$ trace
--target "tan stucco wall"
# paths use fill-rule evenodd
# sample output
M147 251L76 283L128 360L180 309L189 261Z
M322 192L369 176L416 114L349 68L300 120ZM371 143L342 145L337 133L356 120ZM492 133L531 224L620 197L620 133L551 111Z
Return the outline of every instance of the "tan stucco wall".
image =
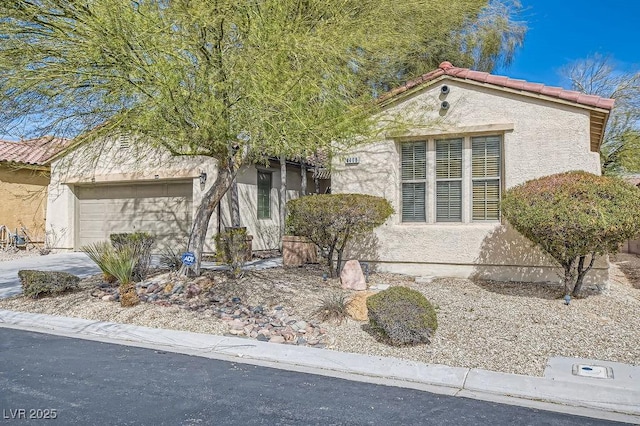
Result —
M397 211L385 224L377 229L368 249L351 252L351 256L375 262L379 269L416 275L478 277L504 280L527 281L559 281L559 272L547 258L516 232L497 222L471 222L470 202L463 211L463 223L444 224L435 222L435 185L432 178L427 185L428 223L400 223L400 167L399 144L404 141L429 139L427 176L434 176L434 138L466 136L464 147L467 153L463 166L463 199L470 199L470 136L500 134L503 138L503 190L537 177L565 171L579 169L600 174L599 154L590 152L589 111L579 108L447 79L388 108L380 117L381 122L401 120L407 124L402 128L386 132L375 141L352 150L334 159L332 174L332 189L334 193L358 192L386 197ZM593 281L602 282L607 280L606 260L597 264L598 269L590 274ZM359 164L345 165L344 157L359 157ZM444 97L439 90L444 83L452 90ZM451 106L447 111L440 110L440 103L446 99Z
M216 161L207 157L173 157L170 153L160 149L150 149L133 145L128 148L121 148L120 140L106 140L81 146L52 164L52 175L48 201L49 208L47 218L48 229L55 233L57 241L56 247L63 249L78 249L75 245L77 220L75 211L78 201L74 191L74 185L128 182L132 184L144 182L159 182L169 179L191 179L193 183L193 215L201 202L203 194L213 185L217 172ZM256 166L250 165L242 168L238 176L238 184L240 203L241 226L246 226L249 234L253 235L253 250L278 249L280 244L279 229L280 223L278 211L279 203L280 167L259 167L273 172L271 198L271 218L257 220L257 179ZM298 197L301 182L300 169L290 169L287 174L287 199ZM213 252L215 248L214 237L218 227L217 210L211 218L205 245L205 252ZM221 202L221 226L230 225L228 197L226 195ZM205 186L201 187L198 177L202 171L208 175ZM308 191L315 190L309 173L308 184Z
M121 140L107 139L80 146L61 158L53 161L51 167L51 183L49 187L47 218L47 229L53 237L56 248L69 250L78 249L75 245L77 223L76 212L78 200L74 192L74 186L84 184L127 183L158 182L174 179L193 181L193 209L199 204L203 193L215 182L216 166L212 159L204 157L173 157L168 151L132 144L127 148L121 147ZM210 234L204 250L213 250L213 238L211 232L215 229L216 217L211 219ZM200 188L199 177L201 170L208 174L207 182L204 188Z
M47 171L41 170L31 170L0 163L0 224L8 227L11 232L25 227L29 235L34 241L43 241L44 237L47 193L47 187L49 183L49 175Z
M241 225L247 227L247 232L254 237L252 242L254 250L280 249L280 195L281 173L279 164L254 166L254 165L243 167L238 174L238 190L241 209L240 213ZM257 219L257 170L266 171L272 173L272 178L270 218L264 219ZM290 165L287 168L287 191L286 201L299 197L302 179L300 169ZM228 196L225 196L222 205L222 212L221 223L223 227L231 224ZM310 172L307 172L307 193L313 193L315 189Z

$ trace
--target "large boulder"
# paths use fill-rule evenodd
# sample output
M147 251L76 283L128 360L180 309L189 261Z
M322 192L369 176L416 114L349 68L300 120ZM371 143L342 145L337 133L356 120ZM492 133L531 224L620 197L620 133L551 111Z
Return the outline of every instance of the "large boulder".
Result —
M340 275L341 285L343 289L360 290L367 290L367 285L366 280L359 262L356 260L348 260L345 264Z

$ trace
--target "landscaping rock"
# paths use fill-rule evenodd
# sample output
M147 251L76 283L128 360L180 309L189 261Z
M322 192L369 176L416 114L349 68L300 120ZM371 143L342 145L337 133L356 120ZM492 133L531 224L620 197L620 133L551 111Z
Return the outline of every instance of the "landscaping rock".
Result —
M348 260L345 264L341 273L340 276L341 285L343 289L360 290L367 290L367 284L362 270L360 264L357 260Z
M348 302L347 307L347 312L351 318L357 321L368 321L368 312L366 304L366 299L377 292L367 291L354 294L350 301Z

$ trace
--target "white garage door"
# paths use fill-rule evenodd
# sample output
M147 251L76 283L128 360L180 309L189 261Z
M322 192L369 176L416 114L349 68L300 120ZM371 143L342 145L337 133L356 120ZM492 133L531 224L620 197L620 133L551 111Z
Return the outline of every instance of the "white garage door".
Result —
M77 248L98 241L107 241L111 233L132 232L147 232L156 236L156 245L154 251L162 250L165 246L185 246L190 230L192 219L192 182L174 182L134 184L80 186L75 189L78 200L77 228L78 232L76 236Z

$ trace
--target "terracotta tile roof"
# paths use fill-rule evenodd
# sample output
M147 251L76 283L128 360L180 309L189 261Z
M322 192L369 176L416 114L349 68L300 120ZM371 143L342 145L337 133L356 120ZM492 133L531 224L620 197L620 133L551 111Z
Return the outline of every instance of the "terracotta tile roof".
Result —
M50 137L46 137L36 139L26 140L18 142L6 141L0 140L0 162L9 162L33 165L46 165L47 161L54 155L68 144L70 140Z
M387 93L380 98L381 101L390 99L412 88L433 80L441 76L449 76L457 79L474 81L494 86L512 89L530 93L542 95L567 101L582 105L610 110L613 108L614 100L564 89L557 87L552 87L537 83L532 83L521 80L513 79L503 76L494 75L484 72L476 71L465 68L454 67L451 63L445 61L440 64L439 68L407 82L403 85Z

